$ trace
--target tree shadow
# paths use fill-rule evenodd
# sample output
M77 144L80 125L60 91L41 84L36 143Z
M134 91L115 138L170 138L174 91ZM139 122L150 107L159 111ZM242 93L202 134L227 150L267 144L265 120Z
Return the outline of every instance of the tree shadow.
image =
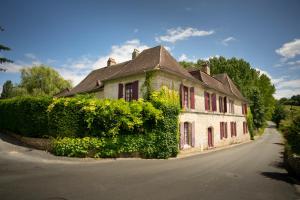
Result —
M17 146L21 146L24 147L29 148L30 151L31 149L32 148L28 145L20 141L14 137L8 134L0 133L0 140L2 140L6 142Z
M262 175L266 177L274 180L281 181L291 184L294 184L294 181L292 180L287 172L286 173L274 172L261 172L261 176Z

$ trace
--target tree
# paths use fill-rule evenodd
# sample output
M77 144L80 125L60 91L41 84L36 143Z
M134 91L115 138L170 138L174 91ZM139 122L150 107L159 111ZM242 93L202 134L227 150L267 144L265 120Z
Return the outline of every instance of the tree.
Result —
M261 94L261 93L258 88L252 88L250 98L251 96L251 102L250 106L253 117L253 123L255 128L258 129L264 126L265 120L265 108L263 102L263 98Z
M9 62L11 62L9 63L14 62L4 57L0 56L0 64L6 63ZM12 50L8 47L4 45L0 44L0 52L3 51L9 51ZM6 69L4 68L0 68L0 71L4 71L5 73ZM0 31L4 31L4 30L0 25Z
M11 97L13 88L13 84L11 80L7 80L3 85L3 89L1 94L1 98L6 98Z
M28 94L36 96L41 95L53 95L57 93L63 89L72 87L71 86L71 82L64 79L59 75L59 73L52 68L44 65L39 65L41 66L34 66L30 68L25 68L21 69L21 80L20 87L25 88L28 93Z
M272 121L276 124L277 127L279 127L279 124L281 120L285 119L287 114L286 115L286 110L285 112L283 105L279 102L281 101L276 101L274 112L272 117Z

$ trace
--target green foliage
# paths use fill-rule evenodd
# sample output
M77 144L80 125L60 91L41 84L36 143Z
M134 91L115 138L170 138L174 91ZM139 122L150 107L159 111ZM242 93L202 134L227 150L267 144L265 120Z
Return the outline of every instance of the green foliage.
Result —
M278 128L281 121L281 120L285 119L287 114L285 110L283 105L278 101L277 101L275 105L275 109L272 117L272 121L275 122L275 123L277 127Z
M6 81L3 85L3 89L1 94L1 98L6 98L10 97L13 89L13 85L11 80Z
M290 98L281 98L279 101L281 104L286 105L300 106L300 95L294 95Z
M46 95L53 95L57 93L63 89L71 87L71 85L70 81L67 81L62 78L57 71L56 72L53 68L42 65L38 66L34 66L30 68L23 68L21 71L21 82L20 86L21 88L25 88L29 94L33 96Z
M253 123L255 128L258 129L263 127L265 123L265 108L263 102L262 96L258 88L253 88L251 92L251 106L250 104L251 111L253 115Z
M78 96L71 98L62 98L56 99L41 97L36 98L32 97L14 98L0 101L0 129L10 130L26 136L35 137L45 137L43 136L58 138L53 140L54 148L53 152L57 155L86 157L84 156L101 157L115 157L125 153L137 153L146 158L166 158L177 155L179 135L178 130L178 118L180 111L179 98L178 93L163 87L161 91L153 92L150 97L150 101L146 102L141 99L137 101L126 102L122 99L116 100L110 100L106 99L102 100L87 96Z
M149 100L151 95L153 91L152 85L152 81L154 73L153 71L148 71L147 73L146 71L145 80L142 86L143 96L144 99L148 101Z
M1 58L0 56L0 64L7 63L12 63L13 61L4 57L3 58L1 54L0 53ZM8 47L4 45L0 44L0 51L9 51L12 50ZM6 71L6 69L0 68L0 71ZM0 25L0 31L4 31L4 30Z
M248 128L250 135L252 141L254 138L255 133L254 132L253 116L251 111L252 110L248 109L247 115L247 119L246 117L247 121Z
M281 130L287 142L287 145L291 148L292 152L296 153L296 154L300 155L300 115L297 115L292 121L286 122L285 126L281 126Z
M86 128L86 123L84 123L84 114L82 108L88 100L84 97L76 97L74 98L54 98L53 102L49 105L47 110L48 114L49 135L55 137L59 136L62 137L82 137L85 132Z
M48 135L48 121L47 110L48 105L52 102L52 98L46 97L40 97L36 98L30 97L19 97L10 99L0 100L0 129L12 131L20 134L25 136L34 137L42 137Z

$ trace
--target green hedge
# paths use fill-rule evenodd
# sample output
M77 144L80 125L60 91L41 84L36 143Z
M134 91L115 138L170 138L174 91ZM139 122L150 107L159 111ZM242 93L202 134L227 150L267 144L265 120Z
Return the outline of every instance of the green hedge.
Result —
M32 137L41 137L48 136L48 116L47 109L49 105L52 101L52 98L48 97L18 97L20 98L15 98L3 100L0 100L0 129L11 131L25 136Z
M148 103L142 100L126 102L122 99L118 100L98 99L82 96L71 98L62 98L54 99L47 97L27 97L4 100L0 100L0 129L13 131L25 136L36 137L49 137L58 138L54 140L54 151L55 155L74 156L115 157L123 153L138 153L144 157L149 158L166 158L177 155L179 138L178 127L178 117L180 110L178 95L176 92L163 87L161 91L153 92Z

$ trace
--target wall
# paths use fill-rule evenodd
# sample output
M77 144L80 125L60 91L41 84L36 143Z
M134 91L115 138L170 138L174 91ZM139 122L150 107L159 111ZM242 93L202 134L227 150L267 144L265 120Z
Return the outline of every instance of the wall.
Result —
M218 147L234 143L238 143L243 141L250 140L250 136L249 133L243 135L243 122L246 121L246 116L242 114L242 102L239 100L228 96L212 89L207 89L200 85L196 85L190 81L186 80L180 78L163 72L159 72L154 76L153 85L153 89L158 89L162 86L166 86L179 92L180 85L181 83L188 87L194 87L195 93L195 109L185 109L180 115L180 122L195 122L195 147L199 147L202 149L207 149L208 147L207 131L208 127L213 127L214 143L214 147ZM217 111L215 112L205 110L204 91L211 93L215 93L217 96ZM219 96L227 96L227 113L219 113ZM221 141L220 136L220 122L227 122L227 139L223 138ZM232 138L231 135L230 122L236 122L237 136ZM234 99L234 114L229 113L229 99Z

